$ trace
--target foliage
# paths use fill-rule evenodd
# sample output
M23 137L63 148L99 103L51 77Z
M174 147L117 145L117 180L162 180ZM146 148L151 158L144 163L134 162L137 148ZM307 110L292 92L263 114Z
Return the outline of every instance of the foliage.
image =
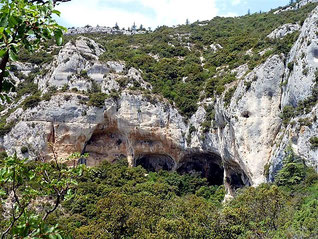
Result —
M198 22L173 28L163 26L158 28L152 33L131 36L117 35L87 34L94 39L104 47L106 51L99 59L103 61L116 60L122 60L126 62L126 68L134 67L141 70L143 78L153 85L153 93L162 95L166 98L174 102L176 106L184 116L191 117L196 110L198 101L204 97L212 97L223 94L229 83L237 80L230 70L247 63L250 70L262 63L272 54L288 53L298 36L298 31L281 39L274 40L265 38L273 30L286 23L302 22L317 4L309 4L296 11L288 11L278 14L274 14L274 10L267 13L253 14L235 18L216 17L210 21ZM219 44L224 47L215 52L211 49L210 44ZM260 52L269 48L273 49L260 56ZM246 54L247 50L251 50L251 55Z
M312 150L313 149L317 149L318 147L318 137L311 137L310 140Z
M64 165L60 164L54 156L55 160L50 163L29 163L25 160L18 159L16 156L4 158L0 162L0 197L2 208L8 215L2 221L0 225L1 233L1 238L62 238L56 225L48 225L47 220L48 216L55 211L63 200L67 200L71 198L71 190L76 184L75 180L81 173L82 167L68 168ZM7 204L10 206L3 207Z
M300 183L305 178L306 174L306 167L304 163L301 159L300 157L296 156L291 147L290 145L286 150L285 153L286 155L283 161L283 166L281 170L278 173L275 178L275 180L278 186L279 185L288 186Z
M286 126L295 115L295 111L294 107L290 106L285 106L283 109L283 111L280 117L282 118L283 122L284 125Z
M234 199L221 205L225 192L223 186L208 185L206 179L190 175L179 175L175 173L163 171L146 173L142 167L129 168L126 161L119 161L113 164L105 162L96 167L84 172L83 176L77 179L78 183L73 199L63 203L64 211L57 211L49 217L52 225L59 224L59 229L63 231L65 235L70 235L76 238L216 238L284 238L280 235L289 235L289 239L301 235L305 238L310 238L316 231L315 222L318 218L317 209L317 197L318 175L313 171L307 170L303 179L294 181L289 187L268 184L242 189Z
M42 100L39 93L38 94L32 95L25 99L22 104L23 105L23 109L25 110L29 108L33 108L37 106L41 101Z
M229 106L233 95L234 95L236 88L237 87L233 87L231 88L225 93L224 98L224 104L226 107Z
M55 38L58 45L62 45L62 32L64 28L58 25L53 18L53 15L59 15L60 13L56 10L54 10L53 2L49 1L45 2L37 1L17 0L13 1L7 0L1 0L0 3L1 7L0 12L0 55L1 59L0 68L0 84L1 98L8 98L7 93L14 89L14 82L10 81L6 67L8 62L17 60L19 51L24 48L29 52L39 48L40 44L45 40Z
M88 104L92 106L99 107L103 107L105 105L105 101L108 97L108 95L104 93L92 93L91 95L90 93Z

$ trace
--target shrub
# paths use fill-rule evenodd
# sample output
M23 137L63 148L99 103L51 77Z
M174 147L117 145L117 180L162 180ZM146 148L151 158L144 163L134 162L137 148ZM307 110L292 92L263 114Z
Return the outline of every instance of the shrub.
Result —
M247 91L250 89L252 82L250 81L245 81L244 84L246 88L246 92Z
M291 106L285 106L283 109L283 111L281 115L280 116L283 121L283 124L286 126L291 121L289 120L295 116L295 108Z
M310 140L312 150L313 149L317 149L318 147L318 137L311 137Z
M88 74L86 70L81 70L80 75L82 78L88 78Z
M29 150L28 147L24 146L22 147L21 148L21 153L24 154L28 153Z
M288 68L291 72L294 68L294 62L289 62L288 64Z
M302 159L294 153L291 147L292 146L288 146L285 152L286 154L285 158L283 160L283 165L282 169L278 172L275 178L275 182L279 185L284 186L289 186L297 184L301 182L305 178L306 174L306 167Z
M308 68L304 68L302 74L303 72L303 75L307 76L309 71L309 69Z
M224 104L226 107L230 105L231 101L232 98L236 90L236 87L234 87L230 88L225 94L224 99Z
M100 108L104 106L105 105L105 101L108 97L108 95L103 93L94 93L89 96L89 98L88 105L97 107L101 107Z
M41 98L39 94L35 94L37 95L28 96L30 97L26 98L22 104L23 105L23 109L25 110L29 108L33 108L37 106L39 103L40 101L41 103Z

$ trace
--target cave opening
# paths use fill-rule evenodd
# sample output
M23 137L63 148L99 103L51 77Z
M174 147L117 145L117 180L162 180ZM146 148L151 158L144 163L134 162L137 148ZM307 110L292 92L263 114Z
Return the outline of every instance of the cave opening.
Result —
M146 169L148 171L153 172L157 172L161 170L170 171L172 171L174 168L176 164L172 157L168 156L170 155L162 154L142 154L144 155L139 155L135 160L135 166L139 166L139 165Z
M242 170L237 166L233 168L228 168L227 171L226 182L230 187L233 193L238 189L242 188L246 186L252 186L248 177L244 172L243 170Z
M216 154L212 153L192 153L187 155L182 159L176 171L180 174L187 174L198 175L202 177L205 177L210 185L223 185L224 177L224 169L222 165L222 161L220 156Z

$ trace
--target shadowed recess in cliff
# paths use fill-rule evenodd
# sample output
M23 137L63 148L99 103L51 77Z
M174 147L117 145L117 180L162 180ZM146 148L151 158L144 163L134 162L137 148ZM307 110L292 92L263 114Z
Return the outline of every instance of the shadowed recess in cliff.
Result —
M144 155L139 155L135 160L135 166L139 166L139 165L146 169L147 171L156 172L160 171L161 170L172 171L175 166L175 162L170 156L163 154L142 154Z
M246 186L251 186L250 180L243 170L241 169L239 165L233 165L231 166L226 168L227 175L225 181L226 179L226 184L228 184L232 191L233 194L237 189L242 188Z
M205 177L210 185L223 185L224 171L222 164L222 160L220 156L216 154L212 153L190 153L185 156L181 161L176 171L181 174L189 174L200 175L201 177Z
M126 157L126 141L122 134L117 128L118 127L103 125L105 124L99 124L96 128L90 139L89 139L84 148L82 153L89 153L89 158L88 163L90 166L95 165L99 163L104 160L106 160L110 162L114 162L119 159Z

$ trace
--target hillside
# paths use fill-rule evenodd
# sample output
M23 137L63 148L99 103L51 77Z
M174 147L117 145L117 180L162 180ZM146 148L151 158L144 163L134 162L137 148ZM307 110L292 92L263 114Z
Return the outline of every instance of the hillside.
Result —
M16 82L16 92L11 92L12 102L1 102L0 147L8 154L33 160L58 158L62 161L75 152L90 155L75 162L67 162L69 166L81 163L93 168L77 179L78 187L72 202L68 202L51 218L52 222L58 222L63 230L75 238L318 238L315 223L317 216L318 128L318 5L313 1L301 1L285 8L233 18L216 17L212 20L174 27L160 27L154 31L135 35L116 33L72 34L66 35L64 45L58 48L51 42L35 53L22 52L17 63L10 65L10 78ZM220 202L237 196L225 206ZM51 151L52 144L56 152Z

